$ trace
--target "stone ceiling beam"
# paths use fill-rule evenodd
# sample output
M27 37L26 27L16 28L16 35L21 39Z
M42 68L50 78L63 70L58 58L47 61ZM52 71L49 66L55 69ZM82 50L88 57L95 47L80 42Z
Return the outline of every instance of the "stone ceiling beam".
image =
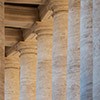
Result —
M12 3L25 4L42 4L40 5L44 4L44 0L5 0L6 3Z
M37 8L29 7L25 7L19 6L21 7L17 6L9 5L5 5L5 26L10 27L26 28L30 28L35 21L38 20L39 20L38 13L38 9Z
M52 12L49 8L49 3L47 3L49 2L45 3L45 5L41 5L38 7L39 11L40 20L42 21L47 20L51 18Z
M5 29L5 37L6 43L5 41L5 46L11 46L18 42L19 41L23 40L23 35L20 29L6 28Z
M23 31L23 37L24 41L28 41L33 39L34 37L35 39L37 35L34 33L32 28L24 30Z
M17 43L11 47L6 47L5 54L6 57L12 56L14 54L19 53L17 51L17 47L16 47L18 43Z

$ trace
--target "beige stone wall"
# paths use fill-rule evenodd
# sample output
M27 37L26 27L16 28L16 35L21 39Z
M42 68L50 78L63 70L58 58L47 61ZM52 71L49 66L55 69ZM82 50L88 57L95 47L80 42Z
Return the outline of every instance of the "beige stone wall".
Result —
M4 100L4 65L5 67L4 56L5 53L4 46L5 41L4 36L5 38L4 31L4 2L2 1L0 1L0 100Z

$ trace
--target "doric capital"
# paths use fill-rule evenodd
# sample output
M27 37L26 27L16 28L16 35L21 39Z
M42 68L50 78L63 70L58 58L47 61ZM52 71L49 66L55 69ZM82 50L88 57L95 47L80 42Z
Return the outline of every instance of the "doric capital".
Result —
M53 11L53 15L57 14L61 12L68 12L68 0L50 0L49 3L49 8Z
M20 66L19 61L19 56L13 55L9 57L5 57L5 69L10 69L8 68L14 69L12 68L16 69L19 69Z
M79 8L80 6L80 0L68 0L68 9L75 9L76 7Z
M37 22L34 27L35 31L34 29L35 32L38 36L43 35L52 35L52 28L53 30L52 26L52 22L51 21L48 21L44 22Z
M19 42L17 45L17 50L19 51L20 55L20 56L24 54L36 54L36 48L37 50L36 45L36 40L35 39L32 41L27 42L29 41L26 42Z

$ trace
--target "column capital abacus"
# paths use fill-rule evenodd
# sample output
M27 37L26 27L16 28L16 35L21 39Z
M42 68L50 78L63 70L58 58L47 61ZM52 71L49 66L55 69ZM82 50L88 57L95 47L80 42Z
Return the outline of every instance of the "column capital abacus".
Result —
M63 12L63 13L67 13L68 11L68 0L59 0L61 1L57 0L50 0L49 3L49 9L53 11L53 17L55 14L59 14Z
M29 41L25 42L19 42L17 45L17 50L19 51L20 55L20 56L24 54L36 54L36 48L37 50L36 45L36 40L34 38L34 41L31 41L27 42Z
M52 35L52 30L53 30L52 26L52 22L48 21L44 22L36 22L35 27L34 25L34 29L35 33L39 36L44 35Z
M20 65L19 64L19 57L12 55L14 56L6 57L5 58L5 69L10 69L8 68L15 69L19 69Z

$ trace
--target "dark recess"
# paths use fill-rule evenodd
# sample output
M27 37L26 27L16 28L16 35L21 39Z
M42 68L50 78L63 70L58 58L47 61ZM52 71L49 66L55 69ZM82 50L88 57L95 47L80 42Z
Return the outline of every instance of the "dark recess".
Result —
M5 5L8 5L17 6L21 7L19 6L28 7L36 7L36 8L40 5L34 4L23 4L19 3L21 4L17 3L5 3Z

